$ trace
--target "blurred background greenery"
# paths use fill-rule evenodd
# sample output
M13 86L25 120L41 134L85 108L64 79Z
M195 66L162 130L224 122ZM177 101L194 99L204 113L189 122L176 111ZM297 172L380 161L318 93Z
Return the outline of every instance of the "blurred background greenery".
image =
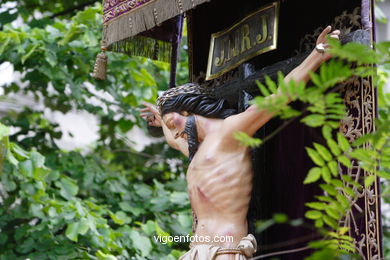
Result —
M3 84L1 100L3 105L1 122L9 127L10 141L18 144L9 143L13 163L5 162L0 179L0 259L113 259L113 254L119 259L176 259L187 244L164 245L153 240L152 235L161 234L188 234L191 229L191 219L181 155L172 150L161 140L154 140L150 145L135 149L134 139L139 139L139 132L132 129L146 127L144 122L137 116L141 101L155 101L158 90L167 89L170 65L141 58L130 58L124 55L109 53L108 79L103 82L94 81L91 76L96 55L99 51L101 32L101 1L59 1L25 0L19 1L2 1L0 8L0 60L3 70L11 66L13 79ZM64 137L70 141L75 134L64 129L77 129L80 119L69 118L63 128L51 115L64 115L71 113L83 113L91 128L97 128L95 133L86 132L81 138L94 134L93 143L68 151L62 150ZM178 70L178 83L187 82L188 70L186 47L184 38ZM2 137L8 131L3 129ZM2 81L6 74L2 71ZM95 120L87 120L91 115Z

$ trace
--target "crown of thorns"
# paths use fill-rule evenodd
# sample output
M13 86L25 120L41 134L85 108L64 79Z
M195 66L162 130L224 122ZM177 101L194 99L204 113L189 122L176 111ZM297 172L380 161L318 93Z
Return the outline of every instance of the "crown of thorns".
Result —
M207 95L211 95L211 90L208 88L202 87L197 84L193 83L188 83L177 87L171 88L165 91L161 94L157 100L157 104L161 112L161 109L165 102L171 98L183 94L188 94Z

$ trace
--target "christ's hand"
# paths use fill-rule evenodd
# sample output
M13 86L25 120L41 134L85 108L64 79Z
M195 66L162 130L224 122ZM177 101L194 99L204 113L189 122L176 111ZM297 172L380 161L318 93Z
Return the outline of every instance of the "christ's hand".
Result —
M335 30L331 32L332 29L331 26L327 26L321 33L318 37L316 43L316 51L320 53L321 53L321 57L322 61L326 61L331 58L332 55L328 52L327 51L328 47L327 38L328 34L331 38L338 39L339 39L340 32L339 30Z
M161 116L156 106L152 104L146 102L142 102L145 107L140 110L141 114L140 114L142 118L143 118L147 121L150 126L160 127L162 126L162 122Z

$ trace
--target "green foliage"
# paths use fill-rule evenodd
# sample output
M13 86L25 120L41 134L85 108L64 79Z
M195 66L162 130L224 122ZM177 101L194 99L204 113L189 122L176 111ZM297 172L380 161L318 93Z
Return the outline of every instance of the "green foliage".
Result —
M6 98L16 93L29 94L44 105L46 110L53 112L85 111L95 115L99 122L99 139L89 151L60 151L56 144L63 134L58 125L48 120L43 110L25 108L17 113L10 111L2 119L2 123L12 127L12 131L0 123L0 165L4 166L0 178L0 259L132 259L176 259L187 246L182 244L163 245L152 239L155 234L188 234L191 229L191 217L183 174L185 165L168 163L179 155L160 142L147 147L144 153L135 151L123 136L135 126L144 127L144 122L137 117L137 106L143 101L154 101L158 90L167 88L169 73L167 64L141 58L109 53L108 79L104 82L96 81L90 76L96 56L100 49L101 25L101 5L91 1L46 1L26 0L0 11L0 63L10 62L16 72L20 73L19 80L3 87ZM178 84L187 80L187 53L183 50L178 69ZM10 24L18 15L25 23L17 28ZM38 19L34 12L42 13L43 17Z
M383 86L390 75L388 71L390 59L390 42L385 42L376 45L376 50L356 43L349 43L343 46L337 41L330 39L331 53L340 59L333 59L322 65L317 73L311 73L311 77L313 86L307 86L303 83L285 82L284 77L280 74L276 83L266 77L265 84L258 83L260 91L263 96L256 97L253 102L258 108L267 110L291 122L293 118L300 118L300 121L310 127L321 127L325 144L313 143L313 148L306 147L308 155L315 165L308 173L304 181L305 185L322 181L319 185L325 194L317 197L317 201L306 203L309 210L305 213L306 218L313 221L315 226L323 234L323 239L309 244L318 250L309 259L335 259L345 254L349 255L355 252L353 239L346 234L347 230L338 224L350 209L350 201L357 197L352 187L359 190L364 187L347 176L339 176L339 167L345 167L350 168L357 163L369 174L364 181L364 185L368 186L377 180L377 175L385 180L390 180L390 151L389 147L390 137L390 109L389 94L383 94ZM366 135L352 144L339 132L335 133L340 121L346 116L343 100L337 90L337 84L351 77L373 77L378 82L380 109L380 114L376 124L376 131ZM288 99L306 104L304 110L296 111L289 107ZM265 137L258 145L254 139L246 140L247 146L262 145L269 137ZM371 67L373 63L381 65L378 67ZM270 225L271 221L264 223ZM351 62L346 64L345 60ZM355 66L351 67L352 62Z
M262 141L260 139L251 137L245 133L243 132L235 132L233 135L235 139L239 141L243 146L252 147L256 147L260 145L261 145Z
M143 125L139 117L132 117L128 115L138 115L136 107L140 105L142 101L155 101L158 89L167 89L169 73L166 65L143 58L136 57L130 58L125 55L109 53L108 77L106 81L95 81L90 75L92 71L96 56L100 48L101 26L101 4L96 4L78 13L69 20L59 20L55 19L41 27L35 27L28 24L15 28L7 24L0 33L0 63L7 62L12 63L14 70L21 73L20 83L15 82L3 87L6 95L17 92L33 94L37 102L43 103L47 109L64 113L74 110L82 110L98 116L103 125L99 132L102 140L111 139L116 141L114 128L125 132L131 130L134 125ZM36 120L45 120L42 111L34 111L34 117L30 115L32 111L24 110L27 112L3 120L8 125L23 125L23 130L36 124ZM39 132L46 132L47 140L54 140L61 137L53 124L47 121L44 126L38 124L32 133L40 140ZM179 65L178 76L178 84L182 83L187 80L187 62L184 50L182 60ZM40 131L41 127L53 129L53 131Z
M184 181L173 177L159 178L166 183L164 185L156 179L149 184L138 176L132 176L135 172L140 170L149 175L163 171L170 171L157 165L142 169L137 165L124 167L110 162L110 153L106 149L101 155L83 156L75 151L47 157L51 162L45 162L45 158L35 150L27 151L8 141L8 137L2 137L6 140L8 161L1 176L3 205L0 216L0 228L2 232L2 246L1 259L37 258L42 259L71 259L78 258L101 259L127 259L131 256L157 258L162 259L169 256L173 249L156 243L151 237L166 231L176 234L187 234L190 227L190 215L185 189ZM2 134L6 133L5 127L1 124Z

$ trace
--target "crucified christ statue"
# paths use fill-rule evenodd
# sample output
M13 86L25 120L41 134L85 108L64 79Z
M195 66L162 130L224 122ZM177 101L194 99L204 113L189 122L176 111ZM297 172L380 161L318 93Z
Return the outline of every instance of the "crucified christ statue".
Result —
M191 206L197 218L197 225L194 235L212 238L210 242L205 243L197 242L191 243L190 250L179 259L184 260L239 260L248 259L256 252L257 244L253 235L248 235L247 214L252 188L252 172L250 150L246 147L241 145L233 136L234 132L241 131L251 136L272 118L273 114L265 110L260 110L254 105L250 106L245 112L239 113L229 107L226 101L210 97L208 90L195 84L190 83L185 85L167 90L157 100L158 107L147 103L141 111L141 116L147 120L151 126L162 127L167 143L190 158L191 162L187 172L188 191ZM326 44L326 35L338 39L340 32L336 30L332 32L329 25L319 36L316 43L318 47L312 51L305 60L285 77L286 82L292 80L298 82L303 81L307 82L310 78L309 72L314 71L325 61L332 56L323 49ZM212 239L218 236L232 236L233 241L220 242Z

